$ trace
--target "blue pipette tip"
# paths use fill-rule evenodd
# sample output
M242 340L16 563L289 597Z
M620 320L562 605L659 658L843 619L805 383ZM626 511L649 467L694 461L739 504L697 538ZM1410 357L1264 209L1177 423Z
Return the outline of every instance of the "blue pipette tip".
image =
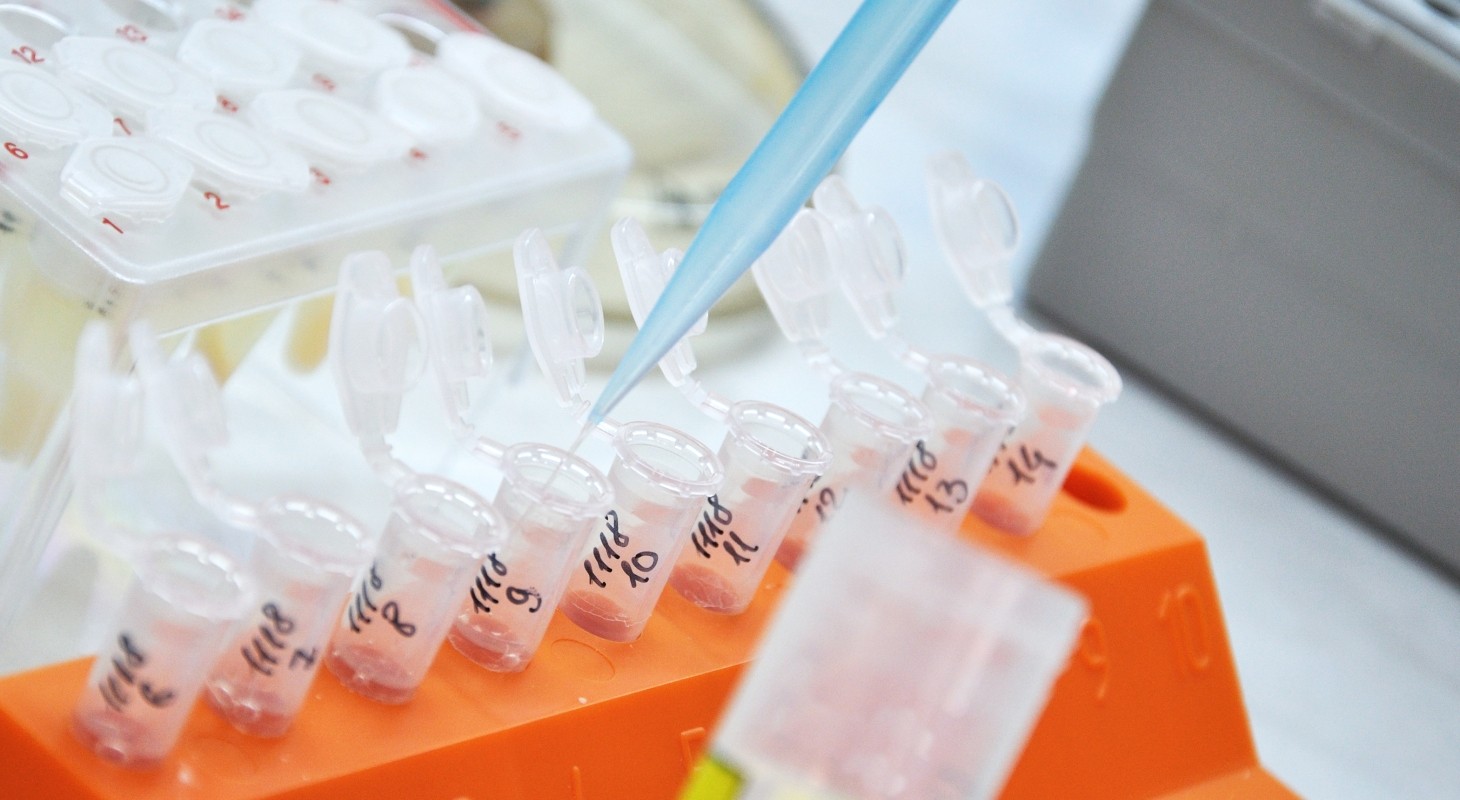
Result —
M825 175L951 9L957 0L865 0L712 208L676 272L622 359L588 417L597 422L655 365L773 241Z

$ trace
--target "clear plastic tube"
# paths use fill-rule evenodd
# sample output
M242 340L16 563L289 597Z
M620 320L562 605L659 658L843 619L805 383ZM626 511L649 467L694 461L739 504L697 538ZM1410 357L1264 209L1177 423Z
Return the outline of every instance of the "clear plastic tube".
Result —
M991 471L979 489L973 510L984 520L1001 529L1016 534L1030 534L1042 524L1094 422L1100 407L1118 397L1122 382L1112 365L1094 350L1074 340L1054 334L1033 333L1020 343L1020 384L1029 401L1029 413L1002 445Z
M984 550L925 528L918 520L889 508L887 498L862 493L829 525L799 574L717 727L707 758L734 769L741 779L740 798L989 798L997 795L1048 699L1052 684L1066 666L1089 607L1079 595Z
M495 510L469 489L437 477L419 476L408 481L396 491L392 509L372 564L358 580L330 644L326 667L350 689L382 703L403 703L411 698L430 666L451 623L452 614L471 579L473 569L486 552L499 547L509 531Z
M634 641L642 631L684 543L689 520L703 499L716 491L724 472L713 452L693 437L657 423L634 422L623 424L607 418L582 428L573 449L592 432L612 442L616 454L607 477L615 503L578 554L582 569L572 566L562 606L563 614L588 632L613 641ZM584 360L598 352L604 336L601 302L590 276L580 268L559 266L541 230L524 231L513 248L528 341L539 365L554 387L559 404L581 419L590 407L584 396ZM650 282L658 277L661 260L640 230L616 230L614 244L627 263L639 265L644 272L630 271L641 280L626 287L629 292L648 291ZM693 355L682 346L679 363L693 366Z
M832 382L830 389L831 405L820 427L832 448L832 460L825 472L814 480L793 519L776 557L787 569L794 569L825 523L831 520L855 486L885 491L889 489L913 446L931 433L931 414L921 402L896 385L863 373L844 373Z
M928 520L933 527L950 531L958 529L1004 438L1023 413L1026 404L1019 389L995 371L971 359L945 356L935 359L928 370L929 384L921 398L933 415L933 434L916 445L891 493L900 506Z
M690 531L690 544L683 549L670 581L677 592L700 607L722 613L735 614L745 611L771 562L811 481L831 464L831 450L825 436L807 421L772 404L743 400L731 406L728 417L729 431L718 455L725 469L725 480L718 494L708 497Z
M718 489L725 474L714 454L696 439L657 423L638 422L621 425L614 438L616 457L608 472L616 506L606 514L596 538L590 537L581 552L581 569L573 571L561 608L562 614L588 632L611 641L628 642L638 639L668 581L668 577L686 542L694 515L703 507L704 500Z
M550 619L561 598L573 559L613 499L607 480L586 461L563 450L545 445L526 443L507 447L501 465L504 477L493 504L513 528L511 538L485 555L459 604L449 636L450 643L470 660L493 671L510 672L522 670L535 654Z
M73 715L73 730L84 745L105 759L138 769L157 765L174 746L222 643L251 600L249 587L231 560L205 545L189 539L166 537L155 541L141 552L115 623L95 661Z
M251 555L250 573L258 587L254 608L234 633L232 645L214 667L207 684L207 698L214 709L239 731L258 736L281 736L288 729L304 701L349 591L351 582L370 560L372 549L363 529L345 514L304 498L284 497L274 499L259 510L258 522L261 532Z

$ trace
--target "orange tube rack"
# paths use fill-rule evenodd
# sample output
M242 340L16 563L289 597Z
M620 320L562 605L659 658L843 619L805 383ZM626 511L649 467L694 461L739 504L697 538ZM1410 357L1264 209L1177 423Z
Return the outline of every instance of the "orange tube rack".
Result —
M606 643L555 617L538 656L524 672L507 676L483 671L445 646L414 700L401 707L379 705L352 694L322 673L293 729L280 740L255 739L237 732L205 706L195 709L176 751L156 770L141 772L110 765L85 750L69 732L69 716L86 678L89 660L62 663L0 680L0 796L14 800L94 799L321 800L332 798L651 800L676 797L790 576L774 566L748 613L732 618L705 613L667 591L643 637L633 644ZM1043 530L1028 538L1011 537L968 519L963 535L1029 565L1087 595L1093 608L1079 644L1003 793L1007 798L1287 798L1295 796L1262 769L1255 753L1204 545L1199 536L1101 458L1083 452ZM691 788L684 796L699 800L725 796Z

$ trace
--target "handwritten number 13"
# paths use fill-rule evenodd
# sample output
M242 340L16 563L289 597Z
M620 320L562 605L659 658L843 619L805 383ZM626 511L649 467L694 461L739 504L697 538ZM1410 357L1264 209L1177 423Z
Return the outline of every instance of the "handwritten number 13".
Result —
M925 495L925 499L935 511L943 513L951 513L957 505L968 499L970 495L968 485L964 480L958 479L956 480L941 480L937 482L936 487L950 502L950 504L941 503L933 497L931 493Z

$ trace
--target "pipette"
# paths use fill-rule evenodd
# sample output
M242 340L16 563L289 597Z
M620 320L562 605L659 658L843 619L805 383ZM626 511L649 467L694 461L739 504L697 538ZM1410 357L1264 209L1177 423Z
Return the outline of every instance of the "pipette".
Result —
M685 266L666 288L617 366L590 413L593 423L602 420L624 395L670 351L778 235L942 21L957 0L865 0L716 203L684 257Z
M684 549L669 581L682 596L705 609L734 615L747 609L813 479L826 469L831 460L830 445L825 436L807 420L774 404L755 401L732 402L703 386L693 375L696 363L688 340L679 342L659 363L665 377L705 414L729 427L718 455L726 470L722 489L705 502L690 534L691 546ZM638 223L626 218L615 225L610 236L633 314L639 322L672 275L679 260L678 251L657 252Z
M974 502L973 511L989 523L1012 533L1029 534L1042 523L1102 406L1117 399L1122 385L1116 369L1095 350L1073 339L1036 330L1020 319L1013 310L1009 264L1018 242L1018 224L1011 201L995 182L977 177L961 155L949 151L930 160L927 172L929 195L936 230L947 260L969 298L1019 353L1019 383L1030 403L1030 412L1008 436Z
M695 514L720 487L725 471L712 450L695 438L669 426L651 422L619 423L607 418L589 429L613 444L615 456L607 474L614 493L614 507L605 514L597 539L590 538L579 553L582 570L574 569L560 610L583 629L603 638L621 642L637 640L668 581L668 575L686 544ZM555 390L558 402L582 422L590 408L584 393L584 358L593 354L582 343L602 343L603 323L600 298L590 276L580 268L560 268L542 232L533 228L519 236L514 251L520 296L531 350Z

